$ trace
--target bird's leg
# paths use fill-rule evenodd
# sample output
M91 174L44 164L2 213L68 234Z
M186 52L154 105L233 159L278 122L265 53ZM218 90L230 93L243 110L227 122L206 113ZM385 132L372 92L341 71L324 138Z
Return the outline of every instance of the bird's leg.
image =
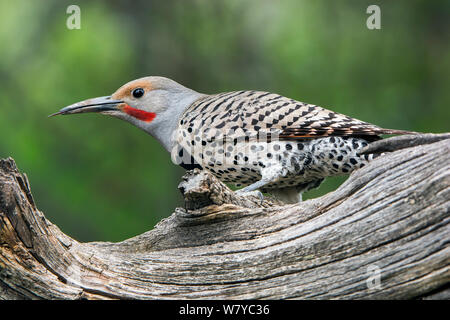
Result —
M262 201L264 198L262 194L258 189L259 189L270 183L277 181L284 173L284 169L281 166L277 165L275 166L267 167L261 171L262 178L258 181L252 184L241 189L235 192L241 196L254 195L258 196Z
M267 180L263 178L263 179L260 180L250 185L236 191L236 192L241 193L246 193L254 191L258 189L271 182L270 180Z
M247 195L255 196L259 198L260 198L262 202L264 200L264 196L263 195L258 189L271 182L266 180L262 179L250 185L236 191L237 194L241 196L249 196Z

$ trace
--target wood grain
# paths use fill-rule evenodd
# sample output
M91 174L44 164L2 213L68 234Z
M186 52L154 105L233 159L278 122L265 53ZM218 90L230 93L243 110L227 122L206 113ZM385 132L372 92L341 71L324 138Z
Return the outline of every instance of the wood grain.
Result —
M0 299L418 299L450 299L450 209L450 139L417 139L414 147L401 141L406 148L379 157L367 166L354 172L339 189L322 197L292 205L283 205L275 199L241 198L207 172L188 172L179 186L185 197L186 207L175 209L172 215L158 223L153 230L119 243L102 242L80 243L64 233L47 219L36 207L26 175L19 172L13 159L0 160Z

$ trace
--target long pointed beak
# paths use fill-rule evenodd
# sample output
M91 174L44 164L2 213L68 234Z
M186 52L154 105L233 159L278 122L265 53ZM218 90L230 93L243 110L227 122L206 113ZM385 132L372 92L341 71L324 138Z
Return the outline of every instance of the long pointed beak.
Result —
M63 108L57 112L48 116L50 117L58 115L62 115L82 113L95 112L97 113L107 111L116 111L120 110L117 106L124 102L120 100L115 100L110 97L112 96L105 96L103 97L94 98L79 102Z

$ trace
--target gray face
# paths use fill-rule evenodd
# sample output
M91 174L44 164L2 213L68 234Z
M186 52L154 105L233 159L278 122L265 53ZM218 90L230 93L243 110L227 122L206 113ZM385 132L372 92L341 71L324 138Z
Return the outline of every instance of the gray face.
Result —
M184 110L202 95L175 82L176 81L161 77L146 77L129 82L123 86L110 96L106 96L85 100L66 107L51 116L84 113L99 113L116 117L126 121L140 128L153 136L169 151L172 149L172 135L180 116Z

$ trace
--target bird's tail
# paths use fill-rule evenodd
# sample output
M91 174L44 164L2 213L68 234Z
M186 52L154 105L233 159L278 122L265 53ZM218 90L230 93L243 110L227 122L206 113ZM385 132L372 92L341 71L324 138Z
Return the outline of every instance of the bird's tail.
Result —
M379 140L372 142L367 146L357 153L360 155L373 154L381 154L385 152L391 152L402 149L416 146L420 145L433 143L441 140L450 139L450 133L437 134L427 133L428 134L414 132L395 130L389 132L397 132L391 134L399 134L401 135ZM403 133L396 133L401 132Z

